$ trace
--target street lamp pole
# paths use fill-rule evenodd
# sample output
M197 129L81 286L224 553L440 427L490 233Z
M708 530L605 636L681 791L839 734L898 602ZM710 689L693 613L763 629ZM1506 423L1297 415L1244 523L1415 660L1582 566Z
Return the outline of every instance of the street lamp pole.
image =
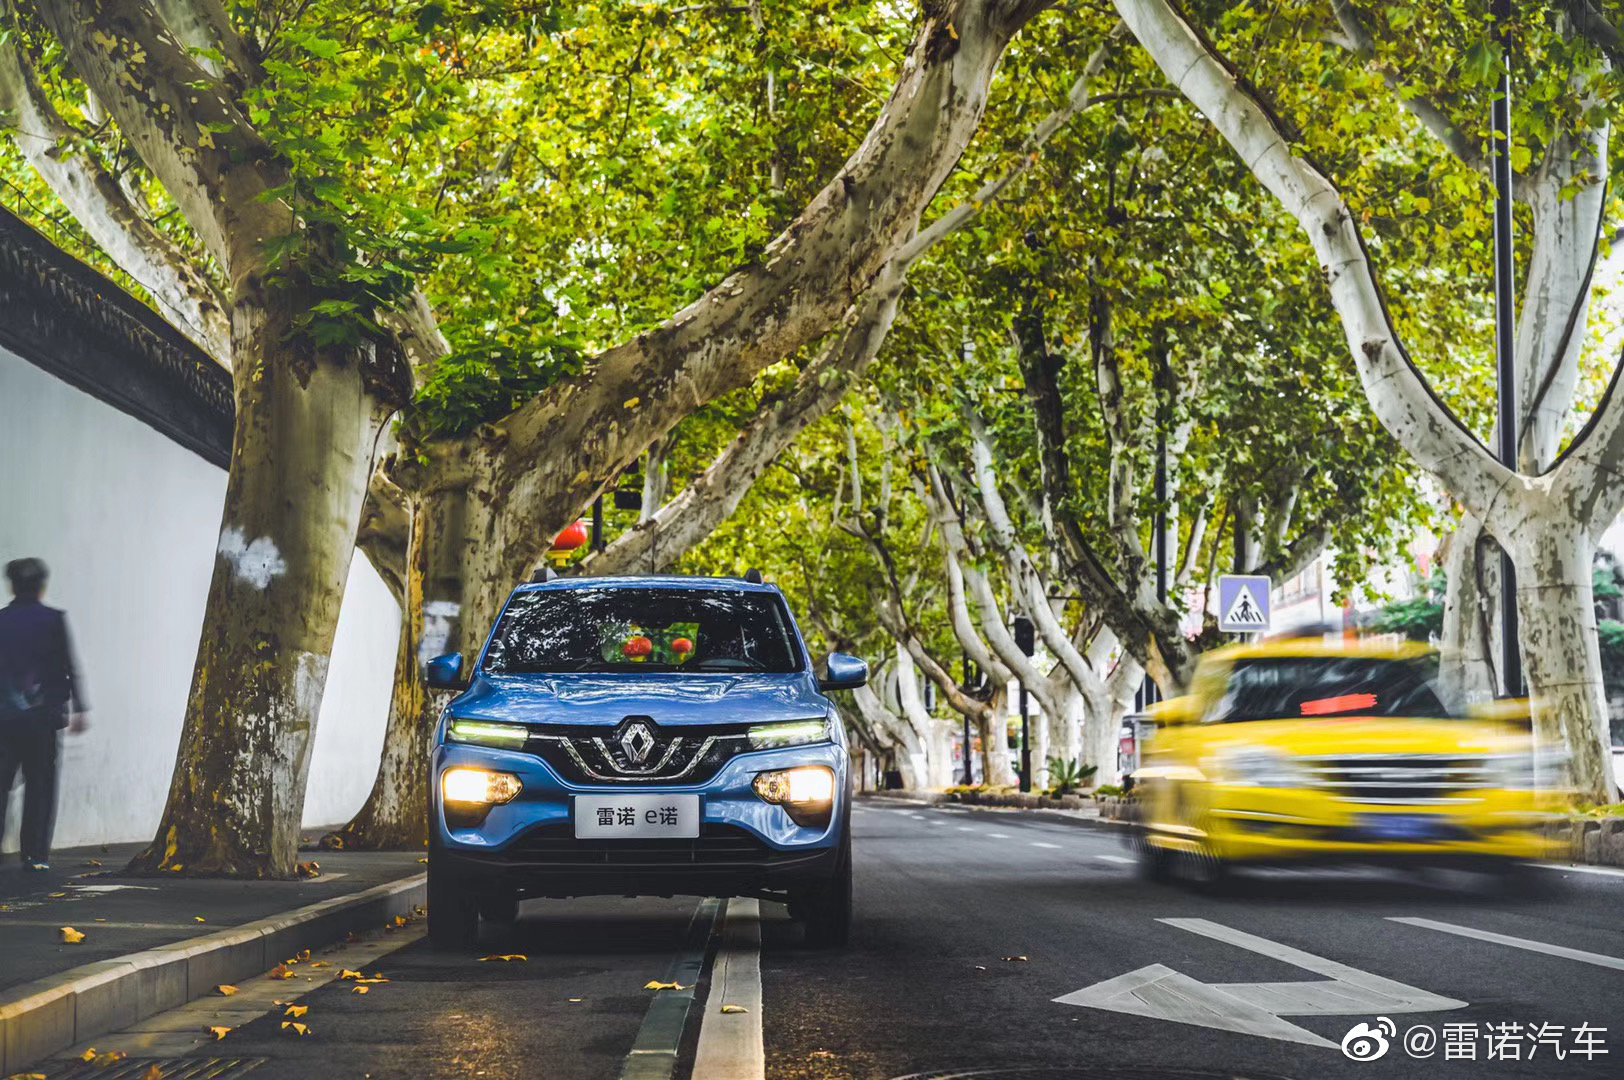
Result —
M973 785L972 752L972 734L970 717L967 713L963 719L963 783L967 786ZM962 656L963 688L967 694L972 686L972 664L968 656Z
M1494 233L1497 385L1497 453L1504 466L1515 471L1518 467L1519 426L1515 356L1515 300L1513 220L1513 181L1510 151L1511 82L1510 67L1511 39L1510 30L1511 0L1493 0L1492 13L1504 61L1498 94L1492 106L1493 147L1493 171L1496 193ZM1503 674L1503 692L1508 696L1520 696L1523 682L1519 647L1514 564L1503 543L1501 547L1501 670Z

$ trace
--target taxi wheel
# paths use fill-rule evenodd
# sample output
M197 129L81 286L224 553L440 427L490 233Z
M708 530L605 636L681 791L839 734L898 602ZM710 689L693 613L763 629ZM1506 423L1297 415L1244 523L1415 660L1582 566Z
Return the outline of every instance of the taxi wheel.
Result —
M475 897L459 883L447 880L443 874L437 874L431 860L427 874L428 936L435 949L457 950L471 948L477 941L479 910Z
M807 890L791 900L796 916L804 921L806 942L810 947L827 949L844 947L849 939L853 902L851 843L849 837L842 842L835 872L828 882Z
M1204 849L1198 852L1185 854L1181 858L1180 876L1196 891L1215 895L1225 893L1235 881L1228 862Z
M1164 849L1153 846L1148 842L1148 837L1141 836L1137 843L1138 869L1142 878L1154 882L1167 882L1172 876L1171 869L1171 854Z

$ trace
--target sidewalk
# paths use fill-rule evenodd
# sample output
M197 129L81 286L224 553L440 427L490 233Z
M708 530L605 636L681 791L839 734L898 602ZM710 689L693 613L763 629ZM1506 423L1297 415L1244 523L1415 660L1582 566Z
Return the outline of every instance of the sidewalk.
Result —
M192 1000L221 983L258 974L305 948L317 948L342 939L350 931L381 929L392 916L407 914L425 902L420 852L307 852L300 857L320 864L320 876L294 881L254 881L124 876L123 867L144 845L127 844L53 852L51 872L28 873L8 854L0 867L0 1077L82 1039ZM85 935L77 945L64 942L63 926Z

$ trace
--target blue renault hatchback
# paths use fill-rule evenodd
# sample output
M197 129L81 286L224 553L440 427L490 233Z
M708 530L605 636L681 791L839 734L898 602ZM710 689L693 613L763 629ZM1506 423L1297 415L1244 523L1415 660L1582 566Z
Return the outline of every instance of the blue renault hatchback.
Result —
M861 659L834 653L821 679L779 589L751 580L676 577L568 578L521 586L511 595L468 678L456 653L429 661L429 685L463 691L446 707L433 750L428 890L430 938L438 946L465 947L475 941L479 920L512 921L523 898L604 895L746 896L785 901L814 944L837 947L846 941L851 917L850 771L843 727L827 692L863 685L868 669Z

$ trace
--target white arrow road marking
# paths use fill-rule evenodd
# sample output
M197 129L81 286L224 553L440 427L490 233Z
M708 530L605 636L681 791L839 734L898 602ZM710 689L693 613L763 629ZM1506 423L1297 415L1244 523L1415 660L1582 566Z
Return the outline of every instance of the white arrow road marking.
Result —
M1465 1007L1468 1003L1438 995L1204 919L1163 918L1159 922L1234 945L1327 977L1330 981L1206 984L1160 964L1150 965L1054 999L1059 1003L1102 1009L1335 1049L1338 1044L1280 1018L1285 1015L1343 1015L1433 1011Z
M1501 934L1419 917L1389 917L1389 921L1436 930L1443 932L1578 961L1616 970L1624 970L1624 959L1567 947Z

